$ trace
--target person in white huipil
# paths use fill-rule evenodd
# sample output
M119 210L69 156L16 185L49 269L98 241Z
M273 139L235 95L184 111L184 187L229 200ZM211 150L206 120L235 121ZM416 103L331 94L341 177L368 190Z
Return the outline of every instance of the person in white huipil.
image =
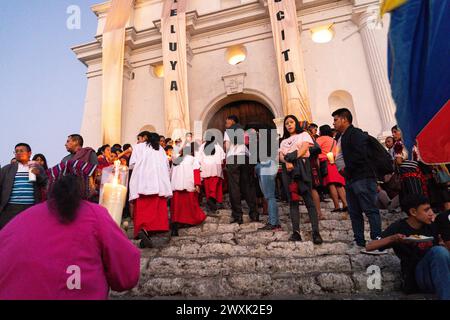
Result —
M134 223L135 237L141 239L141 247L150 247L152 246L149 232L165 232L169 230L169 223L167 201L168 197L172 197L172 191L169 172L169 163L165 152L159 143L159 134L144 131L138 135L138 144L133 146L130 161L130 167L133 171L129 184L130 192L130 202L134 203Z

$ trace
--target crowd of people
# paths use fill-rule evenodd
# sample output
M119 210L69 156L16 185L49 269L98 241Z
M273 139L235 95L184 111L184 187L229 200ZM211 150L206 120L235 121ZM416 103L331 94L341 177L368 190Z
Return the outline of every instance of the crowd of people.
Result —
M402 143L401 130L396 126L392 128L392 136L386 138L384 146L364 131L353 126L353 118L349 109L343 108L332 113L334 129L327 125L318 126L289 115L284 118L283 136L279 137L276 131L262 125L242 126L235 115L227 116L224 136L206 133L201 141L196 141L191 133L173 140L152 132L145 131L138 134L135 145L103 145L97 151L84 145L83 138L77 134L69 135L65 147L69 153L57 166L49 168L44 154L36 154L31 160L32 150L27 143L18 143L15 148L15 157L10 164L2 167L0 173L0 286L7 289L0 289L0 298L11 297L11 292L19 297L25 281L31 281L28 286L39 286L37 280L24 279L14 280L7 276L14 267L21 271L30 266L25 263L4 263L13 259L18 250L26 250L31 265L50 278L55 266L44 266L41 258L64 253L69 246L87 246L79 254L92 254L99 245L104 259L95 260L90 274L97 285L91 288L92 297L104 296L107 285L116 290L124 290L137 284L139 269L139 253L130 244L104 208L98 206L102 170L118 162L130 168L129 195L123 218L132 217L135 238L140 240L140 248L153 247L152 238L155 233L168 232L176 238L180 228L201 225L208 215L217 216L217 210L224 207L224 194L228 193L232 214L232 223L244 224L242 200L246 200L250 222L261 221L261 215L269 216L262 230L276 232L282 230L279 215L279 203L288 202L292 228L291 241L302 241L300 229L300 205L305 204L310 219L313 244L323 244L319 222L323 217L321 203L328 196L334 205L333 213L349 214L351 222L355 247L367 254L384 254L386 248L392 247L401 260L404 286L409 292L416 290L436 292L441 299L450 299L450 223L449 172L446 164L430 166L422 162L417 145L410 155ZM382 231L380 209L404 212L409 216ZM370 242L364 236L364 213L370 225ZM98 280L102 263L108 271L106 279ZM18 236L31 245L25 249L14 241ZM412 236L424 236L428 241L416 242L407 240ZM47 233L53 235L38 244L32 242ZM54 282L55 293L60 290Z

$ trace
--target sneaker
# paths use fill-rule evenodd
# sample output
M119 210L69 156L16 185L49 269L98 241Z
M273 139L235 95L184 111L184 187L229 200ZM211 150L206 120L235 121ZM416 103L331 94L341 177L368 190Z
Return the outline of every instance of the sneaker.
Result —
M244 224L243 223L243 219L241 218L232 218L234 219L230 222L231 224L238 223L240 225Z
M367 251L365 248L361 250L360 253L370 255L384 255L388 253L385 251L381 251L379 250Z
M213 212L217 211L217 206L216 201L215 199L210 197L210 198L207 199L207 205L210 212Z
M261 221L259 219L259 213L257 212L252 212L254 213L249 213L250 220L253 222L257 222Z
M352 247L360 249L360 250L365 248L365 244L359 244L355 241L352 242Z
M319 232L318 231L314 231L316 232L313 232L312 239L313 237L313 243L317 245L319 245L323 243L323 239L321 237Z
M295 231L291 236L289 239L289 241L293 241L297 242L298 241L302 241L302 238L299 231Z
M152 242L149 235L148 234L145 230L141 230L138 234L138 238L141 239L140 247L143 248L151 248L153 247Z
M274 225L276 226L269 224L268 224L263 227L258 229L258 230L265 231L281 231L281 226L279 225Z

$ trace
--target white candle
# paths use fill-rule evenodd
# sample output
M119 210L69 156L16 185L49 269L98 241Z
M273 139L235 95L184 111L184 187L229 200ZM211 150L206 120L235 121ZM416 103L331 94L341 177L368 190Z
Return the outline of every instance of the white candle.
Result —
M127 194L127 188L120 184L107 183L103 185L102 193L100 197L100 204L106 208L109 212L112 217L120 227Z

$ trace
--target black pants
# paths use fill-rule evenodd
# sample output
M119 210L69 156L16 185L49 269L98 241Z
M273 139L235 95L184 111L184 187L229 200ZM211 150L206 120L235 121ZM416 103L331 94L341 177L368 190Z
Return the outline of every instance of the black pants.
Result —
M309 215L312 227L312 232L319 232L319 227L317 210L314 204L312 197L312 191L310 187L300 194L304 201ZM290 201L290 216L294 232L296 231L300 231L300 222L299 201Z
M256 200L256 180L254 176L254 165L246 164L227 164L228 186L233 218L237 219L241 219L243 215L241 200L241 192L244 197L249 207L250 213L248 214L255 216L257 215Z
M4 228L7 224L19 214L29 208L33 206L31 205L24 205L8 204L3 210L0 214L0 230Z

